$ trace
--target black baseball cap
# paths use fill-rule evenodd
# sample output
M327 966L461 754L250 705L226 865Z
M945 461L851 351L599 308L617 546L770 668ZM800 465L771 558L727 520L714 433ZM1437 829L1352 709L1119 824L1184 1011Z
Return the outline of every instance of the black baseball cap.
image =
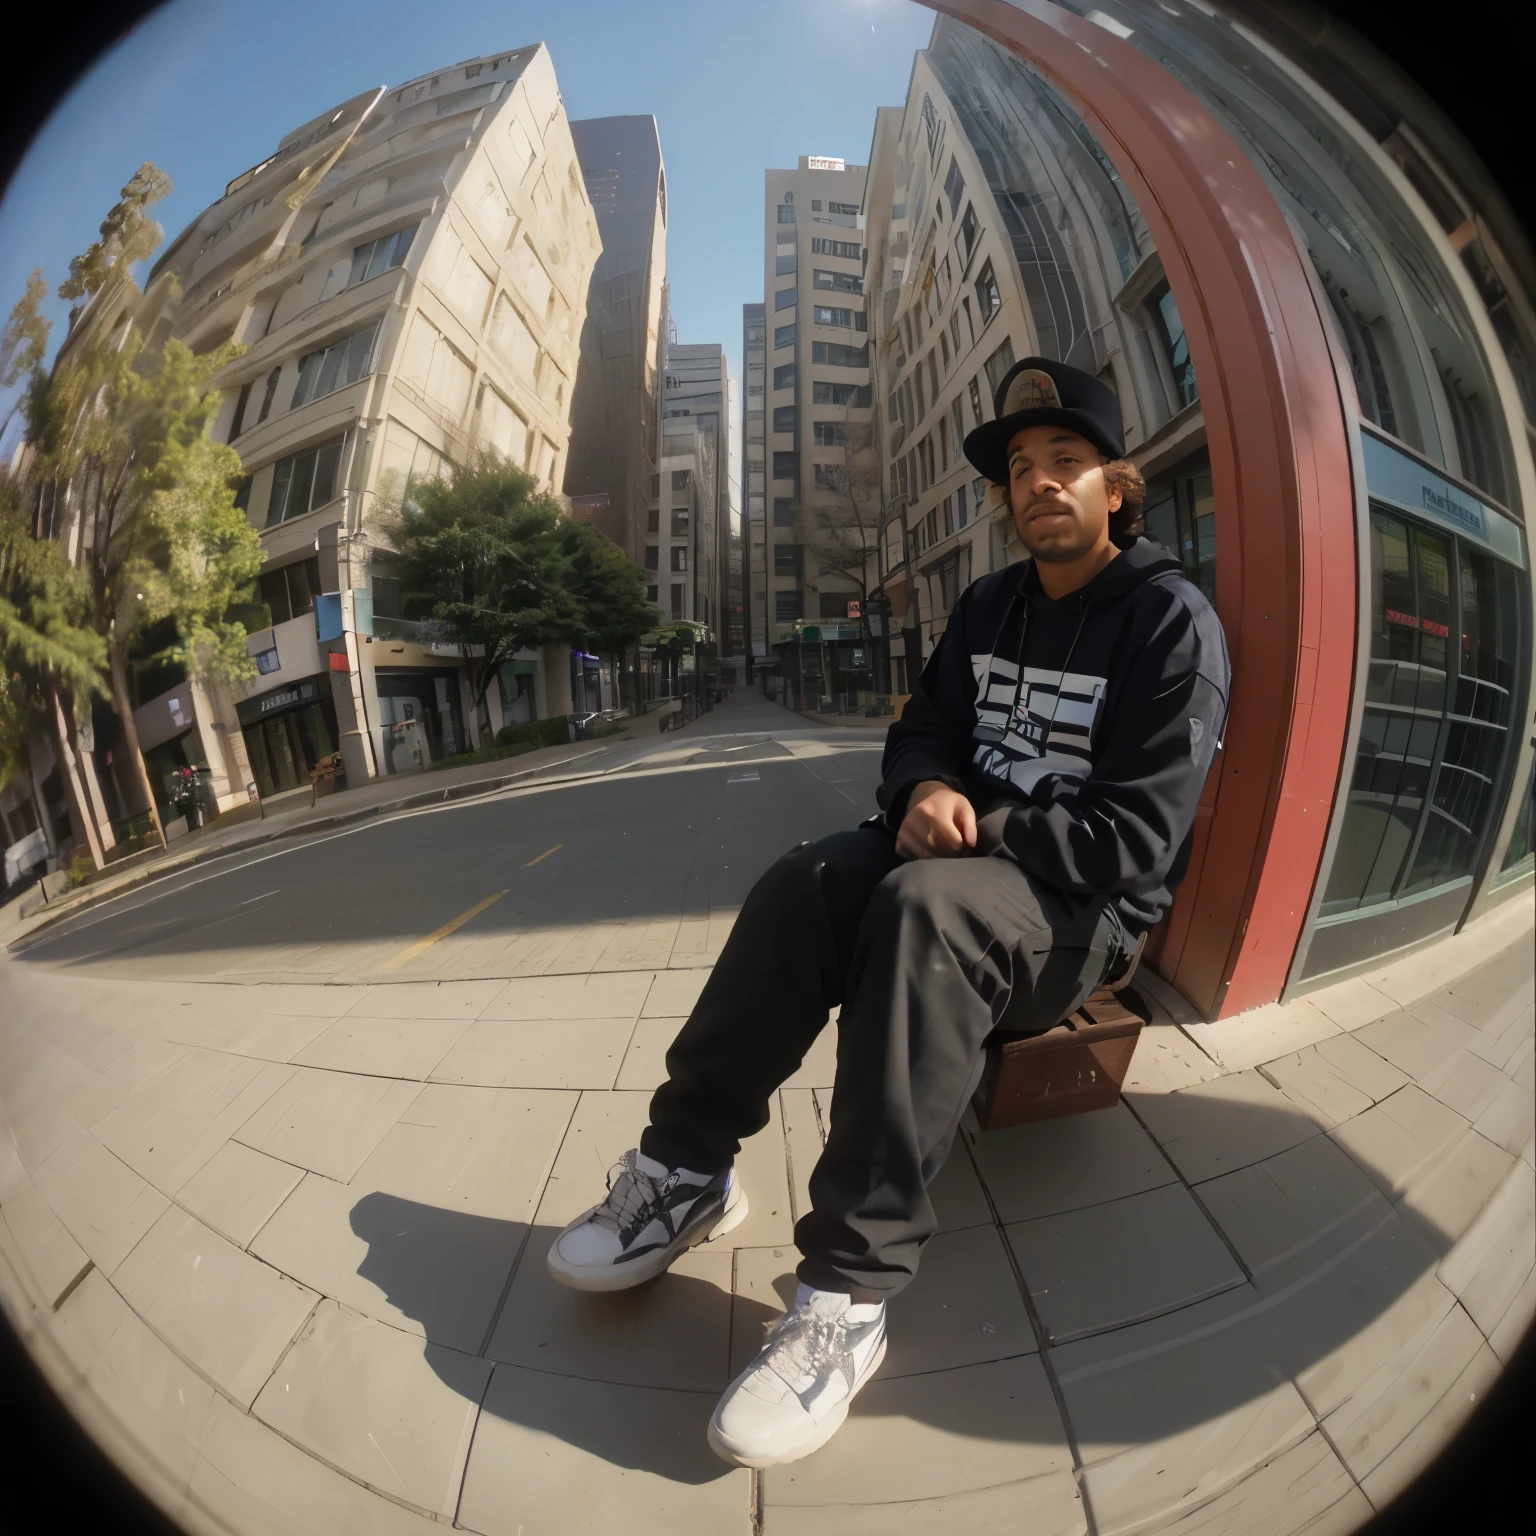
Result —
M1015 364L1002 379L994 400L995 421L978 426L964 439L963 450L970 463L995 485L1007 483L1007 445L1022 428L1040 424L1061 424L1091 440L1110 461L1124 456L1123 425L1117 396L1104 382L1083 370L1043 357L1030 356Z

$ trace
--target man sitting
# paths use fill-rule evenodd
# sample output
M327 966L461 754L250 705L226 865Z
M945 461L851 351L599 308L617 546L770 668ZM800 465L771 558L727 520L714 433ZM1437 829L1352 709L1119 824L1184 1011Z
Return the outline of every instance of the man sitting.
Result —
M723 1237L746 1216L747 1198L732 1170L741 1141L768 1124L770 1095L796 1070L835 1005L841 1008L827 1145L809 1180L811 1208L796 1225L799 1286L793 1305L715 1409L708 1438L723 1458L757 1468L797 1459L826 1442L885 1353L886 1302L911 1280L936 1220L927 1191L949 1152L994 1030L1033 1034L1053 1027L1125 964L1139 937L1161 919L1187 866L1196 805L1224 725L1230 672L1220 623L1173 556L1139 535L1143 480L1124 458L1117 398L1091 374L1034 356L1010 370L996 393L995 419L966 437L965 456L1005 494L1028 560L982 577L962 593L885 747L877 818L784 854L754 885L695 1008L671 1047L641 1142L610 1175L608 1196L559 1235L547 1258L553 1276L574 1288L607 1292L659 1276L690 1245Z

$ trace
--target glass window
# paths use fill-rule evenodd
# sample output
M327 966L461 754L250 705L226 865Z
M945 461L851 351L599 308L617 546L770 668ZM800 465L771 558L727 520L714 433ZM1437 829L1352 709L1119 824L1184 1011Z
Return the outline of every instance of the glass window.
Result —
M262 402L258 417L258 424L266 420L270 412L274 399L278 382L282 371L280 366L271 370L267 378Z
M787 255L775 255L775 276L781 276L793 274L797 271L797 261L794 252ZM760 333L758 339L762 339Z
M812 364L859 368L868 367L868 351L866 346L858 348L836 343L813 342Z
M1514 827L1501 864L1501 872L1510 871L1530 856L1536 843L1536 761L1533 761L1531 771L1528 775L1520 813Z
M789 479L796 478L798 474L798 454L794 452L775 452L773 456L772 471L772 479Z
M268 527L306 514L331 501L336 496L340 457L345 438L339 437L328 443L281 461L275 467L272 493L266 523Z
M774 408L772 429L776 432L793 433L796 429L796 408L792 405Z
M990 259L983 266L975 282L975 290L983 323L987 321L1000 305L1000 297L997 282Z
M1014 365L1015 359L1011 338L1005 340L988 358L984 366L990 387L989 392L994 402L1003 378Z
M786 591L778 591L774 594L775 600L775 619L779 622L790 622L804 617L804 598L802 588Z
M776 328L774 335L774 346L776 350L794 346L796 338L796 326L793 323Z
M781 225L795 224L795 210L793 204L778 204L777 211L777 223Z
M1421 893L1473 872L1494 805L1494 796L1509 741L1517 636L1517 574L1511 567L1458 541L1373 506L1371 517L1372 634L1364 718L1341 833L1319 915L1325 917Z
M689 532L689 513L687 509L672 509L670 516L670 532L673 537L686 537Z
M800 546L792 543L774 543L773 548L775 576L798 577L802 567L802 551Z
M968 261L973 250L979 231L979 222L972 205L968 203L960 224L960 235L965 256Z
M792 509L792 498L774 498L773 505L773 526L778 527L791 527L793 522Z
M811 244L812 254L828 255L846 259L857 260L861 259L861 246L856 242L847 242L821 238L813 238Z
M871 404L872 386L865 385L837 384L825 381L813 381L813 403L867 408Z
M773 389L778 390L793 388L795 383L795 365L791 363L774 368Z
M670 551L670 569L674 572L685 572L688 568L688 551L686 546L678 545L672 547Z
M1173 375L1177 399L1180 407L1190 404L1199 396L1185 330L1169 285L1164 281L1148 302Z
M979 426L983 424L982 398L978 378L974 377L968 382L968 392L975 424Z
M814 441L817 446L843 446L845 442L845 425L839 422L815 422L813 425Z
M956 159L952 155L947 175L944 184L944 191L948 197L951 217L955 215L961 198L964 194L965 184Z
M862 323L865 317L862 311L855 311L845 308L838 308L817 305L813 307L813 322L820 325L864 329Z
M820 289L859 294L863 292L863 278L854 274L842 273L824 269L813 269L813 286Z
M382 322L377 320L365 328L301 358L292 405L295 409L314 399L355 382L371 371L375 344Z
M412 225L354 248L351 268L347 286L352 286L400 266L407 255L418 225Z
M775 311L781 311L795 306L797 298L797 290L793 288L778 290L775 294Z

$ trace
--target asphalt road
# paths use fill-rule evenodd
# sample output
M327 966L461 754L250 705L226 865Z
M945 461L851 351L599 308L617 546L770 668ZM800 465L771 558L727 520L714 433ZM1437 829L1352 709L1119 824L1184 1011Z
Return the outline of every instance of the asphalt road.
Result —
M491 798L406 813L269 852L246 855L154 885L43 931L17 954L23 962L137 976L310 975L318 979L420 974L420 964L403 954L456 922L454 946L531 931L734 912L764 868L795 844L852 826L874 812L882 741L801 728L778 740L759 732L674 745L667 738L629 761L576 783L516 789Z

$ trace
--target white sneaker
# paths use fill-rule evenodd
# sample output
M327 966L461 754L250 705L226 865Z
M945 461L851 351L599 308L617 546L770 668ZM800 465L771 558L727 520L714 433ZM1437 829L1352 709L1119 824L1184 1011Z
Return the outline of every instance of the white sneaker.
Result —
M672 1170L632 1148L608 1174L609 1191L605 1200L568 1225L551 1245L546 1262L553 1278L580 1291L607 1292L636 1286L661 1274L689 1247L729 1232L747 1216L748 1202L732 1169L714 1176L682 1169Z
M815 1290L801 1283L790 1311L774 1327L757 1357L725 1392L709 1424L709 1444L724 1460L759 1469L799 1459L824 1445L844 1422L851 1399L883 1361L886 1349L886 1310L884 1302L854 1305L846 1294Z

